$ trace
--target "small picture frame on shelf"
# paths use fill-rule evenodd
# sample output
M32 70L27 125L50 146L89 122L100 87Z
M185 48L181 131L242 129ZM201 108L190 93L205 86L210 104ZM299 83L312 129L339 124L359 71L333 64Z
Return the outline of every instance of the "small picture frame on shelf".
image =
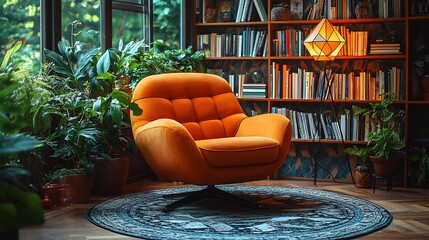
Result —
M203 3L204 15L203 22L206 23L216 22L217 20L217 10L215 0L204 0Z
M355 10L356 18L359 19L369 18L373 18L373 11L371 1L365 0L363 1L358 1L355 6Z
M217 5L217 9L218 21L221 22L230 22L235 21L233 7L233 1L229 0L223 0L225 1L220 1L216 3Z
M303 18L303 0L291 0L290 3L291 19L300 20Z

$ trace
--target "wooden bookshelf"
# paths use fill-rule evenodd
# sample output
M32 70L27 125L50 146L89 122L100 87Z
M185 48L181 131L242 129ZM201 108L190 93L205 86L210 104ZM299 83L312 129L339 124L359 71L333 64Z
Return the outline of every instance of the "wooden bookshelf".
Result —
M365 56L338 56L333 63L327 63L338 65L336 69L337 73L356 71L353 67L359 65L365 66L363 71L368 71L369 65L380 64L379 68L396 67L402 69L401 84L402 98L395 102L395 106L405 110L405 121L404 136L407 147L418 144L429 146L429 141L424 141L429 137L422 137L420 131L413 126L417 121L417 126L424 126L424 122L429 122L429 101L425 101L420 97L413 96L411 92L412 82L411 70L413 66L415 55L412 48L413 39L421 34L414 28L424 26L429 26L429 12L416 15L411 15L411 5L416 1L408 0L401 0L401 5L395 17L387 17L379 18L375 11L373 18L364 18L356 19L356 15L349 19L329 19L334 26L344 26L350 29L368 31L367 52ZM310 71L316 71L322 69L323 65L314 62L312 57L307 55L295 56L275 56L274 51L274 39L276 39L276 31L287 28L300 29L304 27L313 27L321 20L288 20L274 21L270 19L272 6L278 1L274 0L263 1L269 21L260 21L257 13L247 22L215 22L205 23L199 22L197 14L193 14L193 42L194 50L198 50L198 35L213 33L223 34L230 33L239 34L242 30L247 28L262 29L268 32L266 40L266 55L253 57L246 56L240 57L235 56L207 57L207 67L222 68L227 72L232 70L245 74L249 74L256 69L264 72L268 95L264 98L240 98L241 102L249 103L256 102L269 112L273 109L282 107L293 108L297 111L315 111L321 102L317 99L294 99L274 98L270 97L273 82L269 78L274 74L271 67L273 63L289 64L294 71L303 65ZM379 55L369 54L370 44L379 38L379 32L386 32L385 39L395 37L394 41L401 44L401 54L383 54ZM375 101L367 99L352 100L344 99L335 99L335 103L341 112L345 109L350 109L352 105L368 104ZM344 141L328 139L322 139L323 143L334 145L345 145L364 144L367 142L360 140L354 141L348 140ZM405 161L403 173L397 183L407 187L407 161ZM197 9L206 0L194 0L194 13L204 14L201 8ZM292 141L297 144L313 144L315 140L296 138ZM328 100L322 100L326 109L332 103ZM233 3L238 4L239 0L232 0ZM418 108L425 111L419 113ZM312 2L304 0L303 3ZM428 131L427 127L422 131Z

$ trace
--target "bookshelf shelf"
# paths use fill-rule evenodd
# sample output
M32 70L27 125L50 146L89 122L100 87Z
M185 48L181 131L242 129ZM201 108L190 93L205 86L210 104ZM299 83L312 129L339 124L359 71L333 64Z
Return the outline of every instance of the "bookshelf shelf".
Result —
M400 18L378 18L356 19L330 19L330 22L335 25L354 24L365 24L376 23L397 22L405 22L407 18L403 17L398 17ZM273 25L314 25L318 24L320 20L287 20L285 21L271 21L270 24ZM423 17L414 17L417 18L425 18Z
M246 26L264 26L268 25L268 22L256 21L252 21L250 22L222 22L204 23L197 23L196 22L195 27L207 28L214 27L220 27L224 26L229 27L237 27L241 26L245 27Z
M390 54L386 55L376 55L356 56L337 56L335 60L354 60L363 59L361 60L368 59L405 59L407 55L403 54ZM273 60L312 60L314 59L310 56L289 56L283 57L285 56L271 56L270 59Z
M342 141L340 140L322 139L304 139L294 138L293 137L292 142L299 143L316 143L332 144L342 144ZM345 139L344 144L349 145L364 145L368 143L364 141L354 141L346 140Z
M253 61L268 60L268 58L266 57L206 57L206 59L204 60L211 61L217 61L222 60L227 61L225 60L236 61Z
M414 0L399 0L393 2L402 4L398 13L390 16L401 16L397 17L378 18L379 11L374 11L374 18L363 18L357 19L355 15L349 19L329 19L334 26L344 27L352 31L368 31L367 49L366 54L358 54L340 55L332 62L327 63L328 68L332 67L336 74L343 74L367 72L369 77L364 80L364 86L368 86L376 71L381 70L389 74L389 80L395 69L398 81L394 88L400 97L393 105L402 109L405 115L404 126L404 136L407 146L421 145L420 129L415 128L422 125L423 131L429 131L426 123L429 122L429 101L424 101L420 95L415 93L416 89L413 71L415 59L420 56L416 52L415 39L422 37L427 44L429 37L427 29L429 25L429 11L424 15L411 15L411 6ZM257 112L271 112L280 108L286 108L301 112L315 112L321 102L316 96L311 99L274 97L275 83L273 76L282 76L275 74L283 71L282 64L293 73L301 69L314 72L316 77L323 67L323 63L313 61L313 57L305 55L305 49L302 45L297 54L283 54L275 47L278 40L278 32L287 29L299 30L307 34L321 20L302 20L294 19L278 21L270 20L271 9L276 0L262 1L269 19L265 21L260 21L255 9L250 21L240 22L218 22L202 23L195 13L192 26L192 36L194 49L198 50L198 35L214 33L220 35L229 33L234 34L242 34L244 29L267 31L265 42L265 52L260 56L249 57L225 56L220 57L206 56L207 68L222 69L227 76L230 72L250 75L256 71L262 72L266 86L266 96L257 98L239 97L240 102L250 105L260 105L264 109ZM386 42L400 43L400 54L370 54L370 44L382 39ZM340 111L351 109L351 105L366 105L380 101L369 98L356 98L350 99L336 98L334 104L340 107ZM315 141L311 139L293 138L294 143L311 146ZM194 0L195 7L194 12L199 12L199 16L205 12L201 8L203 2L208 0ZM321 143L340 147L342 141L326 139L320 139ZM345 145L363 145L368 142L362 140L354 141L346 140ZM407 187L407 169L405 168L400 180L403 185ZM327 107L333 102L329 100L323 100L323 106ZM429 60L429 43L424 48ZM302 35L298 42L303 41L307 35ZM230 0L237 5L240 0ZM377 9L381 1L371 1L377 4ZM318 1L301 1L305 3ZM403 166L408 166L406 161ZM427 140L423 144L429 144ZM279 68L275 68L277 63Z

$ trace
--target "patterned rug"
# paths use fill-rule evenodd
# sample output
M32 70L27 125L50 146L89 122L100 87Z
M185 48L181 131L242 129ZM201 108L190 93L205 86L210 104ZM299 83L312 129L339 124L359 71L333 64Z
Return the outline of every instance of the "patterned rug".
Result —
M165 189L136 193L117 197L98 204L88 211L87 219L95 225L120 234L146 239L278 239L341 239L352 238L365 235L381 229L389 225L392 220L391 214L384 208L365 200L332 192L312 189L268 186L222 185L221 189L263 204L263 210L243 207L218 199L208 199L199 201L164 214L161 209L167 204L179 198L164 196L170 194L175 194L203 189L196 186Z

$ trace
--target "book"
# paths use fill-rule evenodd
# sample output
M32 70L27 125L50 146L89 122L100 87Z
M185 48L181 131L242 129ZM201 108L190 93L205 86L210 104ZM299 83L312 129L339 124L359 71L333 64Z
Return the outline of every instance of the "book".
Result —
M263 3L261 0L253 0L255 6L261 21L268 21L268 19L267 12Z

